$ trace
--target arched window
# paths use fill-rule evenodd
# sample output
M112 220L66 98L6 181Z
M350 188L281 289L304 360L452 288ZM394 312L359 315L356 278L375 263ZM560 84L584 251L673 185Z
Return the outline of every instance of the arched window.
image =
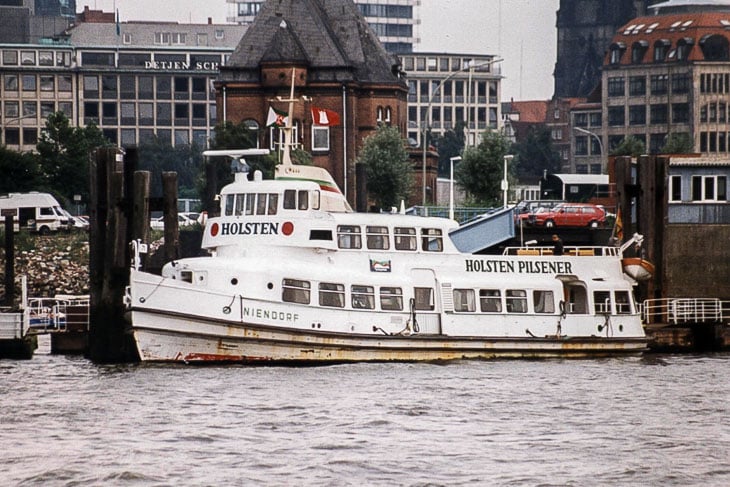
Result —
M728 39L722 35L716 34L712 34L703 37L699 42L705 61L726 61L730 60L730 51L728 45Z
M644 40L635 42L632 46L631 59L632 64L638 64L642 62L646 52L648 49L648 42Z
M665 62L671 43L668 39L659 39L654 44L654 51L653 62Z
M385 116L384 121L389 124L392 120L392 110L390 106L387 106L385 109Z
M694 42L692 38L687 37L680 39L677 43L677 49L676 53L678 61L686 61L689 57L690 52L693 46Z
M619 64L624 53L626 49L625 43L620 42L611 44L610 48L610 64Z
M380 123L384 121L384 110L382 106L378 106L376 112L376 120L379 124Z

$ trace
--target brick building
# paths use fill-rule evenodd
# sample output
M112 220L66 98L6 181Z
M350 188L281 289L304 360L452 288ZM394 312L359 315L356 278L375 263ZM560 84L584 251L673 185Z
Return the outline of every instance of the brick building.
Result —
M225 66L221 66L220 75L216 88L219 120L245 122L250 128L259 130L259 147L277 148L280 137L278 129L266 126L269 107L286 111L289 103L277 101L277 97L288 98L294 71L295 97L301 97L303 102L294 104L293 122L295 139L301 148L311 153L315 164L327 168L352 204L355 200L355 161L365 138L374 133L380 123L397 126L402 134L406 135L408 87L398 60L386 51L353 2L349 0L313 0L301 1L283 0L265 3ZM310 113L312 107L329 109L340 114L341 124L337 126L313 126Z

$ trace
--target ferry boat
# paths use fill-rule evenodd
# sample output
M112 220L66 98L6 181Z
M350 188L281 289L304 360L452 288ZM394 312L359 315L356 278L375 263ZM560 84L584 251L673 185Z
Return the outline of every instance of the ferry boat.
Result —
M507 248L502 256L460 253L448 236L459 224L447 218L354 212L328 172L320 167L294 165L286 161L277 167L275 180L264 180L258 171L250 181L246 172L237 172L234 182L221 189L219 216L207 220L201 245L210 256L178 259L164 265L160 276L142 271L138 265L141 246L137 245L125 300L140 358L144 361L175 362L250 362L325 363L363 361L429 361L496 358L585 357L642 353L648 344L631 287L637 283L623 272L621 247L567 247L563 255L552 255L552 247ZM248 151L228 153L236 157L247 157Z

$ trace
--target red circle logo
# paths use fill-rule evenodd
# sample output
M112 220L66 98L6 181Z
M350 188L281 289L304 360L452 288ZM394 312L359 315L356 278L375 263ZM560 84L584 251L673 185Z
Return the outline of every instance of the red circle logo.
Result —
M219 226L217 222L216 222L211 225L211 230L210 232L213 237L217 236L219 232Z
M294 230L294 226L292 222L284 222L282 226L282 233L286 236L288 236L292 234Z

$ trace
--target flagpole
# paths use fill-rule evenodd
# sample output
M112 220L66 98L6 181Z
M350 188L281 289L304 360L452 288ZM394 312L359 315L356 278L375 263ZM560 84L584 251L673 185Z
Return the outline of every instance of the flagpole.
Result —
M292 68L290 95L287 100L280 100L288 102L288 111L286 121L286 125L283 129L284 133L284 150L282 158L282 165L292 165L291 154L293 124L294 94L294 86L295 82L296 68Z
M344 196L346 200L348 193L347 156L347 122L346 99L346 88L344 84L342 87L342 98L343 122L342 120L343 128L343 176Z

